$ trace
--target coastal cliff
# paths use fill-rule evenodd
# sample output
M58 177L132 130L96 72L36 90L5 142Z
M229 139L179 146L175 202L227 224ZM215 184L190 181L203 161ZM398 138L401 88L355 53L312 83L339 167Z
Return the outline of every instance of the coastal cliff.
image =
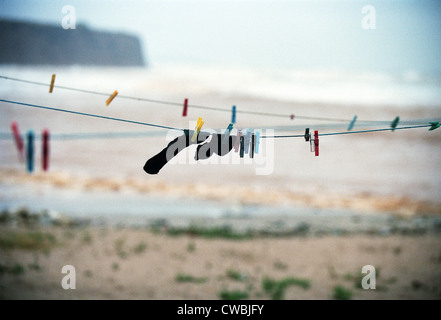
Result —
M60 26L54 25L44 25L35 23L0 20L0 64L48 65L83 65L106 66L144 66L145 63L141 48L140 40L135 36L126 34L105 32L92 30L82 25L78 25L76 29L64 29Z

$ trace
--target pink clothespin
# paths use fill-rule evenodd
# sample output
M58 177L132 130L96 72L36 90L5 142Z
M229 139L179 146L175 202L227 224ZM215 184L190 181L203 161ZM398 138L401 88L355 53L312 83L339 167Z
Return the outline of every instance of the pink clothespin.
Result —
M11 123L11 130L12 130L15 142L19 155L19 157L21 161L24 160L24 144L21 135L20 135L17 122L16 123L15 121Z
M315 152L315 156L319 156L319 139L318 132L316 129L314 132L314 138Z
M185 117L187 116L188 106L188 99L186 98L185 97L183 111L182 116Z

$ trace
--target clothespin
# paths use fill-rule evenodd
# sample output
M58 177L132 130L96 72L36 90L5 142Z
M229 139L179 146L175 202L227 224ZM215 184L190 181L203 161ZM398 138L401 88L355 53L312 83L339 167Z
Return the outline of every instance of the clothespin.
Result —
M352 130L357 119L357 115L356 114L350 123L348 127L347 131L351 131Z
M319 131L315 130L314 135L315 152L315 156L319 156L319 139L318 132Z
M223 139L222 144L224 144L229 141L229 139L230 133L233 128L233 124L231 123L230 123L227 128L223 136Z
M107 107L118 94L118 92L116 89L112 94L106 101L106 102Z
M52 94L54 85L56 74L52 74L50 86L49 91L50 94L51 92Z
M30 173L32 173L34 169L34 134L32 130L29 130L27 134L27 148L26 157L27 171Z
M199 117L196 125L194 133L191 139L191 142L195 142L200 131L204 123L204 122L201 117Z
M185 97L183 111L182 116L185 117L187 116L188 106L188 99L186 98Z
M314 139L315 141L314 137L310 136L310 140L309 138L310 144L310 152L314 152L315 150L315 144Z
M257 131L256 134L255 149L255 154L258 154L259 150L260 138L260 131Z
M252 134L251 137L251 143L250 158L254 158L255 142L255 134Z
M432 131L440 127L440 123L438 122L429 122L431 126L431 128L429 128L429 131Z
M245 138L246 137L242 136L240 138L240 158L243 158L244 156L244 152Z
M290 117L291 120L294 120L295 116L295 114L291 114Z
M306 142L307 142L309 141L311 136L310 135L309 130L311 129L307 128L306 127L304 137Z
M390 126L391 126L392 130L393 131L394 131L399 122L400 119L398 115L392 122Z
M19 157L21 161L22 161L24 157L23 152L24 154L24 147L22 138L19 132L18 125L15 121L11 123L11 127L13 134L16 146L19 153Z
M236 122L236 107L234 104L232 107L232 118L231 123L235 124Z
M49 167L49 140L50 136L49 131L48 129L45 129L42 134L42 167L43 171L47 171Z
M249 152L250 138L251 140L251 133L250 129L247 129L245 140L245 154L248 154Z
M238 130L236 142L234 148L236 153L237 152L239 151L240 143L241 140L240 140L242 136L242 134L241 130Z

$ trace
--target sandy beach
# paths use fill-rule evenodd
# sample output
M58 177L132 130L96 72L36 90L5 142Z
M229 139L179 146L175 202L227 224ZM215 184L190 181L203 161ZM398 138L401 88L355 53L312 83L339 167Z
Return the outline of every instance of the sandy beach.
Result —
M441 268L440 235L400 236L369 236L363 235L341 236L262 238L236 240L186 235L173 236L137 228L71 228L6 229L2 226L0 256L1 273L0 298L5 299L136 299L159 300L180 299L188 300L201 299L234 299L238 297L245 299L412 299L441 299ZM376 271L376 289L367 290L361 289L361 268L365 265L373 265ZM74 265L76 274L76 290L64 290L60 284L64 276L61 272L63 265ZM283 290L277 293L268 288L265 283L293 281ZM32 235L42 240L33 246L26 247L25 238ZM5 238L11 238L20 234L24 241L8 246ZM336 295L335 287L343 287L345 292Z

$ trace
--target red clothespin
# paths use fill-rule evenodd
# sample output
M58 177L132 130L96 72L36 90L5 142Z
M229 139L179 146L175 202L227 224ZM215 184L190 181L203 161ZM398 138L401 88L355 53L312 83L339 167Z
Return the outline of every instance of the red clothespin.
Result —
M182 116L185 117L187 116L188 106L188 98L185 98L184 103L183 111Z
M17 148L19 153L19 157L21 161L24 160L24 146L22 138L19 132L18 125L15 121L11 123L11 127L13 134L15 142Z
M43 171L47 171L49 167L49 138L50 136L48 128L43 131L42 138L42 167Z
M314 132L314 136L315 152L315 156L319 156L319 139L318 132L316 129Z
M290 117L291 120L294 120L295 116L295 114L291 114Z

